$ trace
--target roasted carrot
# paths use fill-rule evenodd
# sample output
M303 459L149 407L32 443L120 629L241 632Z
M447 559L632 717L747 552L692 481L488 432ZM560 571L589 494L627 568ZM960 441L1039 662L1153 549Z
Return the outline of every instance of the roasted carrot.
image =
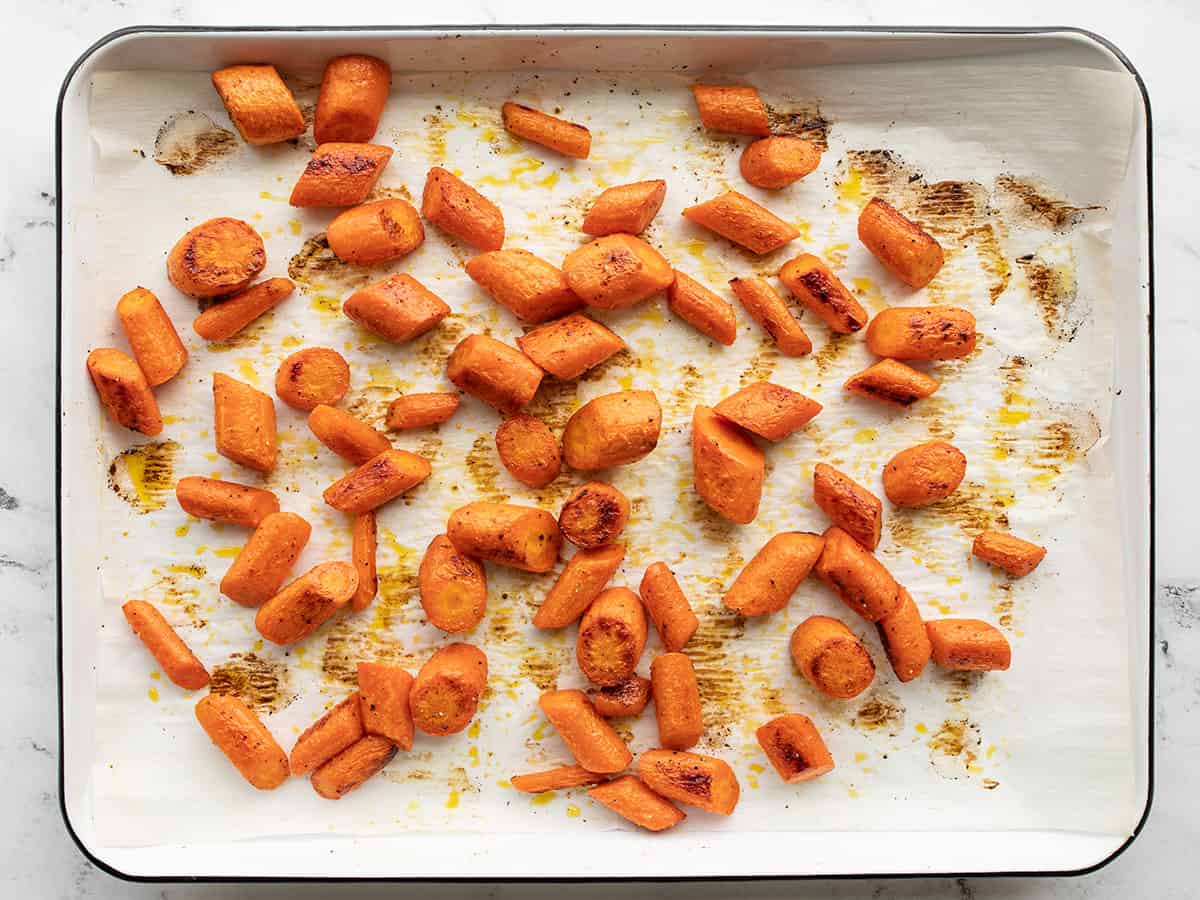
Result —
M819 258L811 254L800 254L784 264L779 273L780 280L803 306L819 318L834 332L840 334L849 334L859 331L867 324L868 314L855 297Z
M558 118L521 104L507 102L502 105L502 119L505 129L510 133L572 158L585 159L590 153L591 135L586 127Z
M792 784L804 782L828 773L834 769L834 761L814 723L806 716L799 714L778 716L756 730L756 736L759 744L770 762L785 783Z
M825 531L825 543L821 555L814 568L817 575L846 605L869 621L876 622L893 612L899 604L899 588L892 576L883 565L848 533L836 525Z
M719 402L712 410L718 415L759 436L772 441L782 440L812 420L823 409L821 404L804 395L785 387L765 381L758 381L750 384Z
M312 772L310 781L316 793L326 799L337 800L354 790L388 765L397 753L397 748L389 739L367 734Z
M423 243L425 237L423 225L415 208L404 199L390 198L354 206L339 215L327 225L326 234L329 247L339 259L353 264L367 266L393 261L409 254Z
M704 127L715 131L765 137L771 133L767 110L757 90L753 87L736 85L716 85L694 84L692 88L699 116Z
M208 736L253 787L262 790L272 790L281 785L289 775L288 757L256 714L238 696L209 694L199 700L195 708L196 718Z
M894 455L884 467L882 477L885 494L894 505L905 507L921 507L940 501L951 495L961 483L965 475L967 461L963 453L951 444L943 441L930 441L906 449Z
M486 656L479 648L463 643L455 643L439 649L423 665L413 683L410 695L410 704L414 725L427 734L441 736L457 733L467 727L476 712L479 699L486 687L488 668Z
M475 502L457 509L450 515L446 533L456 549L464 554L521 570L539 573L550 571L556 562L561 544L561 534L554 517L542 509L503 503Z
M975 318L968 310L950 306L931 306L927 307L890 307L877 314L872 320L866 331L866 340L869 350L877 355L902 360L938 360L964 357L974 352L977 340Z
M302 776L317 768L365 735L360 708L360 694L356 691L334 706L301 733L293 747L289 759L291 775Z
M924 622L916 605L911 596L903 586L899 586L900 602L896 609L876 623L880 639L897 678L902 682L911 681L921 674L930 658L931 646Z
M750 523L757 515L765 473L765 456L746 434L705 406L697 406L694 412L692 426L692 455L694 484L698 494L712 509L728 520L740 524Z
M414 736L414 728L410 706L410 694L414 678L405 670L397 666L371 662L358 662L357 667L361 712L365 733L383 736L405 751L411 750Z
M616 684L589 688L588 694L597 712L605 718L640 715L651 698L651 680L635 674Z
M485 614L487 599L487 586L485 570L478 560L458 551L444 533L433 538L426 550L419 567L418 578L420 601L427 618L435 627L450 633L469 632L477 626Z
M522 321L537 324L559 317L580 307L583 303L572 291L563 272L549 263L523 249L501 249L484 253L469 260L465 266L466 272L488 295Z
M546 629L565 627L578 619L599 595L623 560L625 552L625 545L613 544L594 549L581 549L570 558L543 601L533 620L535 627Z
M792 136L773 136L754 141L745 148L740 158L739 167L742 176L751 184L764 189L781 189L803 178L818 168L821 158L821 148L813 142Z
M684 209L681 214L689 220L760 256L774 251L800 236L799 230L750 198L736 191L729 191L712 199Z
M637 776L627 775L606 782L590 789L587 794L598 802L634 824L653 832L669 829L684 819L686 815L668 800L651 790Z
M784 532L771 538L743 568L723 598L724 607L745 616L758 616L780 611L786 607L793 593L812 570L822 552L825 540L819 535L800 532Z
M435 166L429 170L423 192L421 213L424 218L458 240L484 251L500 250L504 242L505 228L502 212L497 206L472 187L445 169Z
M660 746L676 750L687 750L696 744L703 733L703 722L699 689L692 663L684 653L670 652L656 656L651 665L651 681Z
M313 434L331 451L354 465L362 465L392 447L388 438L364 422L345 411L328 405L318 405L308 415L308 425Z
M404 450L390 449L369 460L328 487L323 494L324 501L337 510L352 515L359 515L375 509L402 495L425 480L431 472L430 464L422 457Z
M539 700L539 706L579 765L589 771L606 774L620 772L632 762L632 755L622 739L607 721L600 716L581 690L558 690L543 693Z
M919 289L927 285L941 268L944 258L942 249L936 240L917 224L907 218L880 198L874 198L862 209L858 222L858 237L871 253L891 272L911 287Z
M248 223L234 218L218 217L204 222L190 229L173 247L167 256L167 274L172 284L183 293L196 299L209 299L238 293L248 287L266 265L266 252L261 237Z
M640 595L650 619L653 623L663 645L668 652L680 651L689 641L699 626L699 622L686 596L680 587L672 571L662 562L656 562L647 568L640 585Z
M237 556L220 583L220 592L243 606L259 606L276 594L310 538L312 528L307 521L298 515L286 512L273 512L263 518Z
M732 278L730 286L746 311L774 343L783 354L794 357L807 355L813 350L811 341L780 295L765 279L758 277L746 278Z
M210 680L209 674L204 666L156 608L146 601L131 600L122 605L122 610L131 628L173 683L187 690L196 690L208 684Z
M973 555L982 560L1005 571L1012 576L1021 577L1029 574L1038 566L1047 553L1046 548L1011 535L991 530L986 530L975 537L972 548Z
M722 815L731 815L738 801L740 790L736 777L731 767L720 759L690 752L665 749L655 749L642 752L637 765L637 774L648 787L670 800Z
M521 413L504 418L497 430L495 440L499 457L503 465L516 480L530 487L539 488L546 486L559 476L561 469L561 451L556 438L547 425L535 417Z
M352 560L358 575L358 584L351 601L351 608L358 613L365 610L374 600L378 590L377 563L377 520L374 512L368 512L355 517L352 527Z
M268 395L223 373L217 372L213 376L214 426L216 452L236 463L263 473L269 473L275 468L278 450L278 439L273 401Z
M335 561L318 564L285 587L260 607L255 618L256 628L263 637L278 645L291 645L312 634L339 609L348 604L357 588L358 578L354 565L346 562Z
M387 427L392 430L406 430L440 424L449 420L457 411L460 405L459 395L454 392L437 392L435 393L419 393L404 395L393 400L389 406L386 421Z
M824 463L819 463L814 467L813 486L813 497L819 508L832 520L833 524L845 531L868 550L874 551L880 539L882 524L882 502L877 496L841 472Z
M875 669L870 654L850 629L839 620L824 616L810 616L796 627L790 641L790 653L796 667L813 686L823 693L836 699L851 699L864 691L874 679Z
M668 291L668 307L671 312L705 335L724 345L733 345L737 335L736 315L732 305L698 282L679 270L675 270L675 279Z
M123 427L151 436L161 434L163 422L155 397L144 375L134 359L114 348L98 348L89 353L86 364L88 372L102 404L113 421Z
M348 207L362 203L375 185L394 152L390 147L367 143L328 142L318 146L294 186L289 201L293 207Z
M592 204L587 213L581 226L582 232L594 236L601 236L617 233L637 235L646 229L660 209L665 198L666 181L659 179L610 187L602 192Z
M279 501L275 494L266 490L198 476L188 476L179 480L176 485L176 497L181 508L190 515L198 518L255 528L267 515L279 511Z
M538 366L561 380L571 380L604 361L625 347L624 341L604 325L581 314L573 314L528 332L517 338L518 347Z
M386 62L374 57L356 54L336 57L327 63L323 75L314 116L313 127L314 139L321 144L333 141L364 142L374 137L390 91L392 78L390 68Z
M350 370L346 361L338 351L323 347L308 347L293 353L282 362L276 371L275 388L277 396L291 407L304 411L310 411L321 405L332 406L343 398L350 387Z
M188 354L172 322L155 295L144 288L138 287L121 297L117 305L117 315L138 364L151 388L168 381L181 370L187 360Z
M407 273L397 273L353 293L344 303L342 308L345 315L379 337L394 343L405 343L433 329L451 312L450 306Z
M893 359L883 359L851 377L843 384L846 391L862 396L879 400L899 408L907 408L917 401L935 393L940 385L936 379Z
M634 305L670 287L674 280L674 270L658 251L639 238L626 234L610 234L595 239L572 252L564 260L562 269L570 289L586 304L600 309L619 309Z
M1011 662L1011 649L1007 640L1001 632L989 623L973 619L943 619L925 622L925 626L931 646L931 657L936 664L944 668L956 670L1007 670Z
M212 72L211 80L232 121L244 140L251 145L262 145L281 142L300 136L305 130L304 117L292 94L273 65L235 65Z
M456 346L447 363L447 378L460 389L504 413L516 412L532 400L542 379L542 370L521 352L510 346L483 334L473 334L465 338Z
M560 790L601 783L606 776L591 772L577 765L565 765L546 771L512 776L509 780L513 788L524 793L536 794L554 790Z
M618 587L603 590L588 608L581 619L576 644L576 657L581 671L592 683L603 686L622 682L633 674L644 648L647 635L647 621L640 598L630 590Z
M250 286L203 311L193 322L193 330L206 341L215 342L227 340L290 296L294 290L294 283L286 278L272 278Z
M661 432L662 410L653 391L627 390L595 397L571 415L563 431L562 442L565 460L572 468L582 471L593 471L634 463L649 454L657 445Z
M558 521L564 537L578 547L585 549L597 548L611 543L617 539L627 524L630 511L630 502L618 489L607 483L591 481L575 489L564 503L559 515Z

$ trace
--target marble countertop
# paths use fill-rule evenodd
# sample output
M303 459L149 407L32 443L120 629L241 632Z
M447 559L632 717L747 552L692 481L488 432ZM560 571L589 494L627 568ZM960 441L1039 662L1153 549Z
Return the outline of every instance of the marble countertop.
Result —
M39 4L3 0L8 47L0 59L0 83L5 84L6 139L0 147L0 295L9 331L0 360L0 382L13 386L3 407L8 437L0 449L0 589L8 599L0 625L0 664L9 711L0 730L0 752L9 766L8 799L0 813L0 886L5 897L303 897L404 895L405 887L138 885L122 883L91 866L73 845L58 814L55 670L53 448L55 201L53 175L53 109L61 78L76 57L102 34L132 24L240 24L620 22L841 25L1070 25L1092 29L1118 44L1141 71L1154 106L1158 429L1156 786L1152 815L1140 838L1112 864L1092 875L1069 879L934 879L729 885L635 886L622 892L670 897L873 897L1185 897L1194 895L1194 853L1200 838L1200 776L1194 763L1200 737L1200 563L1194 549L1190 513L1200 501L1200 479L1190 475L1183 458L1200 428L1186 384L1200 382L1200 357L1190 342L1200 336L1192 278L1200 268L1200 240L1189 212L1200 193L1200 126L1188 57L1200 41L1200 9L1191 0L1149 0L1137 10L1110 0L1010 0L985 12L964 4L915 0L894 7L879 0L815 0L805 4L759 3L746 10L729 3L608 1L601 9L535 0L450 0L401 15L402 3L358 0L349 19L327 5L265 0L249 4L220 0L50 0ZM454 885L419 889L422 897L557 897L561 886L514 885L466 889ZM604 896L609 888L576 886L573 897Z

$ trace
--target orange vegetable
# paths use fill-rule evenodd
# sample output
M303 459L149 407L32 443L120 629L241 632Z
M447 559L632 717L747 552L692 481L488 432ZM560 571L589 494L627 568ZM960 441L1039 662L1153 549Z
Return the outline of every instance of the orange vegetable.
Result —
M896 676L902 682L912 681L921 674L930 658L931 646L924 622L916 605L911 596L903 586L899 586L900 602L896 609L876 623L879 636Z
M845 382L844 387L847 391L865 397L877 399L899 408L907 408L918 400L930 396L938 390L939 382L932 377L893 359L884 359L852 376Z
M236 463L263 473L269 473L275 468L278 450L278 440L273 402L268 395L223 373L218 372L213 375L214 422L215 444L217 452Z
M877 496L844 474L824 463L819 463L814 467L813 486L813 496L816 503L835 525L849 534L867 550L874 551L880 539L882 524L882 503Z
M535 363L547 372L562 380L571 380L604 361L625 347L624 341L601 323L580 314L573 314L528 332L517 338L518 347Z
M251 785L260 790L271 790L281 785L289 775L288 757L259 718L240 698L230 695L209 694L199 700L195 708L196 718L209 737Z
M597 712L605 718L639 715L650 700L651 692L651 682L647 679L635 674L617 684L589 688L588 694Z
M942 441L931 441L900 451L884 466L882 479L885 493L891 502L901 507L922 507L946 498L958 488L966 472L966 458L955 446Z
M511 102L505 102L502 107L502 118L505 129L512 134L543 146L569 157L583 159L589 156L592 136L586 127L558 118L529 107Z
M657 399L652 391L617 391L594 398L571 415L563 431L562 442L565 460L572 468L582 471L593 471L636 462L650 453L657 445L661 431L662 412Z
M778 275L781 281L803 306L819 318L834 332L840 334L849 334L859 331L867 324L868 314L855 297L819 258L811 254L801 254L784 264Z
M455 643L439 649L422 667L413 683L410 695L410 706L415 727L428 734L438 736L453 734L463 730L475 715L479 699L486 687L488 668L486 656L479 648L463 643Z
M446 534L435 536L427 548L419 568L419 589L421 605L431 624L444 631L452 633L469 632L477 626L485 614L487 599L487 586L485 570L479 561L456 550Z
M255 626L263 637L278 645L291 645L311 635L339 609L348 603L357 589L358 577L354 566L348 562L336 561L318 564L285 587L260 607L255 618Z
M122 296L117 305L117 314L138 364L151 388L165 383L180 371L186 362L188 354L169 317L155 295L146 289L138 287Z
M625 549L624 545L614 544L594 549L582 549L570 558L533 619L534 626L542 629L562 628L577 620L600 594L619 566L624 557Z
M581 690L558 690L543 693L539 700L539 706L579 765L589 771L606 774L620 772L632 762L632 755L622 739L607 721L600 716Z
M239 484L196 476L189 476L179 480L176 485L176 497L181 508L190 515L199 518L254 528L268 515L279 511L279 500L272 492Z
M351 601L351 608L357 612L365 610L374 600L378 590L377 563L377 520L374 512L368 512L355 517L352 527L352 560L358 575L358 584Z
M281 142L300 136L305 130L304 118L291 92L283 81L275 67L271 65L235 65L212 72L212 83L236 128L248 144L261 145Z
M187 690L196 690L208 684L210 680L209 674L203 665L157 609L148 602L132 599L122 606L122 610L131 628L173 683Z
M834 525L824 533L825 543L821 555L814 568L817 575L846 605L869 621L876 622L893 612L899 604L899 587L885 567L847 532Z
M812 349L811 341L782 298L764 278L732 278L730 285L745 310L776 345L783 354L794 357L808 355Z
M393 343L405 343L433 329L451 312L450 306L407 273L397 273L353 293L343 304L343 313L369 331Z
M610 588L601 592L584 613L580 623L576 646L576 658L582 672L592 683L600 685L613 685L621 682L633 675L644 648L647 635L647 623L644 609L638 596L626 588Z
M686 750L695 745L703 734L703 723L699 690L692 663L686 655L676 652L668 652L655 658L651 665L651 680L660 745L669 749Z
M583 305L580 300L572 291L562 271L524 249L501 249L484 253L469 260L465 266L468 275L491 297L523 321L538 324L568 313Z
M559 790L600 783L605 780L605 776L591 772L577 765L565 765L546 771L512 776L509 781L516 790L526 793L536 794L554 790Z
M828 773L834 769L834 761L816 727L808 717L800 714L778 716L756 730L756 737L767 758L785 783L792 784L804 782Z
M445 169L435 166L429 170L423 192L421 213L424 218L458 240L484 251L500 250L504 242L505 228L502 212L497 206L469 185Z
M669 829L684 819L686 815L668 800L653 791L634 775L627 775L606 782L590 789L587 794L598 802L634 824L653 832Z
M397 747L388 739L368 734L325 763L312 773L310 781L317 794L327 799L336 800L360 786L388 765L397 753Z
M392 78L390 67L382 60L367 55L347 55L333 58L326 64L315 111L313 125L314 138L321 144L332 141L365 142L374 137L390 91Z
M656 562L647 568L640 584L640 594L649 616L666 650L672 652L681 650L693 636L699 625L697 618L673 573L664 562Z
M724 760L690 752L665 749L654 749L642 752L637 765L637 774L650 789L671 800L722 815L731 815L738 801L740 789L734 772Z
M1047 553L1046 548L1011 535L991 530L987 530L976 536L972 548L973 555L1013 576L1020 577L1027 575L1035 570Z
M723 598L725 607L745 616L758 616L780 611L786 607L793 593L812 570L822 552L825 540L819 535L800 532L784 532L771 538L743 568Z
M583 232L596 237L616 233L639 234L646 229L660 209L665 198L666 184L664 180L658 179L610 187L602 192L592 204L587 213L581 226Z
M341 213L327 225L326 236L330 249L339 259L353 264L367 266L393 261L409 254L423 243L425 237L423 225L415 207L401 198L388 198L355 206Z
M327 142L318 146L294 186L289 201L293 207L348 207L362 203L375 185L394 152L390 147L367 143Z
M264 517L241 550L220 583L220 592L243 606L259 606L276 594L310 538L312 528L307 521L294 513L274 512Z
M705 128L716 131L765 137L770 134L770 125L766 107L756 89L748 86L730 85L713 85L695 84L692 88L701 122Z
M474 333L465 338L456 346L447 363L447 378L460 389L504 413L515 412L531 402L541 382L542 370L521 352L491 337Z
M203 311L193 322L193 329L201 337L210 342L226 341L264 314L278 305L293 293L295 284L286 278L271 278L251 286Z
M694 223L710 230L760 256L774 251L800 236L799 230L750 198L736 191L728 191L708 201L683 209L682 215Z
M627 524L630 511L630 502L616 487L602 482L591 481L575 489L564 503L558 518L559 525L565 538L580 548L591 549L610 544L617 539Z
M556 563L561 543L561 534L554 518L546 511L532 507L501 503L475 502L457 509L451 514L447 526L448 537L458 551L464 554L521 570L539 573L550 571Z
M364 728L367 734L378 735L387 739L405 751L412 750L414 728L410 706L410 694L414 679L407 671L397 666L371 662L358 662L357 667L357 676L361 700L360 705Z
M496 433L495 440L500 460L513 477L529 487L538 488L544 487L558 477L561 470L561 452L557 441L550 429L539 419L523 413L518 413L503 420Z
M359 515L375 509L402 495L426 479L432 471L428 461L417 455L400 449L390 449L369 460L328 487L323 494L324 501L337 510L352 515Z
M925 622L933 661L941 667L956 670L1007 670L1011 662L1011 648L1006 638L998 629L984 621L972 619L942 619Z
M935 239L918 225L907 218L881 199L875 197L862 209L858 222L858 235L860 240L875 257L891 272L911 287L919 289L927 285L941 268L944 258L942 249Z
M123 427L151 436L161 434L163 422L156 400L144 375L134 359L114 348L97 348L89 354L86 363L89 375L102 403L112 420Z
M719 402L713 410L716 414L761 437L774 441L782 440L812 420L823 409L820 403L785 387L764 381L752 383Z
M219 217L204 222L190 229L173 247L167 256L167 274L172 284L183 293L196 299L209 299L237 293L247 288L265 266L266 254L262 239L252 227L244 221L227 217Z
M390 449L391 445L387 437L346 411L327 405L318 405L309 413L308 422L310 430L328 449L354 465L361 465Z
M936 360L965 357L974 351L977 339L975 318L968 310L950 306L932 306L928 307L890 307L877 314L872 320L866 332L866 340L869 350L877 355L903 360Z
M737 319L732 305L698 282L679 270L675 270L675 279L668 291L668 307L671 312L710 338L724 345L733 345L737 335Z
M875 672L874 664L867 650L848 627L838 620L824 616L810 616L798 625L791 637L790 652L794 663L806 680L823 693L836 699L851 699L864 691L873 680Z
M277 396L291 407L305 411L310 411L321 405L333 406L344 397L350 386L350 371L345 359L337 351L322 347L309 347L293 353L282 362L276 372L275 387Z
M674 270L658 251L640 239L629 234L609 234L595 239L570 253L564 260L562 269L571 291L586 304L603 309L619 309L634 305L670 287L674 280Z
M302 776L317 768L358 740L365 734L360 709L360 694L355 692L334 706L301 733L290 754L289 763L291 775Z
M456 413L460 405L459 395L453 392L407 394L397 398L389 405L386 421L387 427L392 430L404 430L430 426L446 422Z
M740 430L704 406L696 406L692 426L692 454L694 483L698 494L712 509L728 520L740 524L750 523L757 515L765 473L765 458L763 452Z
M740 158L739 166L742 176L751 184L764 189L780 189L798 181L817 169L821 159L821 149L817 144L800 138L788 136L774 136L754 141L745 148Z

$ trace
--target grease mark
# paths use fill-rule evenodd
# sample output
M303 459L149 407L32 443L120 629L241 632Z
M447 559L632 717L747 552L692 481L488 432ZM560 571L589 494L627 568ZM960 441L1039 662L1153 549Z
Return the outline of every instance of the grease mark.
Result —
M331 282L342 289L366 285L373 278L370 273L340 259L331 250L325 233L321 232L306 239L300 250L288 262L288 276L307 291L318 292L326 290Z
M211 676L210 689L212 693L237 696L253 709L260 712L277 712L290 704L298 696L290 687L289 671L282 661L261 657L251 652L247 653L233 653L226 662L213 669Z
M828 138L832 122L824 116L817 105L780 107L768 106L767 111L772 135L798 137L815 143L824 151L828 149Z
M165 168L173 175L190 175L200 171L236 151L238 142L234 133L216 124L205 114L190 110L171 115L158 130L154 146L154 161Z
M174 462L182 446L173 440L138 445L127 449L118 454L109 465L107 475L108 487L124 502L141 515L165 508L167 496L174 488Z

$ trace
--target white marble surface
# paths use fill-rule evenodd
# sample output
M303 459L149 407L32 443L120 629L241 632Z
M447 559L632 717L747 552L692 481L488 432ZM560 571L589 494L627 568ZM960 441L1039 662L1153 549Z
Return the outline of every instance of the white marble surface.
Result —
M115 880L91 866L74 847L61 824L56 793L57 749L54 651L53 418L54 264L53 107L62 75L82 50L112 29L134 24L240 24L622 22L842 25L1074 25L1092 29L1115 41L1139 68L1149 88L1154 114L1157 244L1158 535L1156 756L1157 782L1153 812L1141 837L1123 856L1097 874L1073 879L985 879L828 882L625 888L623 894L674 897L1012 897L1194 897L1195 853L1200 837L1200 781L1194 759L1200 744L1200 575L1190 514L1200 500L1200 483L1185 462L1200 428L1187 386L1200 380L1200 361L1191 342L1200 337L1200 314L1195 311L1195 276L1200 270L1200 239L1188 215L1200 194L1200 129L1191 57L1200 41L1200 6L1193 0L1148 0L1138 8L1111 0L1014 0L990 5L911 0L901 6L874 0L849 0L751 4L680 2L654 4L615 0L600 5L511 0L441 0L405 13L406 3L361 0L347 7L283 0L176 0L168 4L142 0L0 0L6 47L0 58L0 84L4 84L4 140L0 145L0 301L7 335L0 358L0 384L7 384L0 474L0 667L7 711L0 729L6 801L0 808L0 895L18 897L233 897L424 896L551 897L560 894L559 886L395 887L132 885ZM607 888L572 887L574 896L606 896Z

